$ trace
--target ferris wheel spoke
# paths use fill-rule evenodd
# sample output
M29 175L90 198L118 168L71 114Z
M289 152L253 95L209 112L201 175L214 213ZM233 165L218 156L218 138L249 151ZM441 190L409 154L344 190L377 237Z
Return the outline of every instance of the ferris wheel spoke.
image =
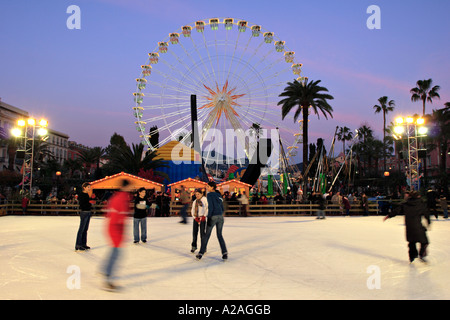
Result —
M210 85L214 83L215 79L211 79L211 75L209 71L207 66L203 64L201 64L199 65L204 67L206 72L204 74L202 69L201 73L205 76L204 81L205 83L208 79ZM204 61L204 57L202 55L199 51L199 49L197 45L194 41L192 37L191 38L191 42L193 46L194 49L199 57L200 60L198 61Z
M174 83L179 83L179 78L177 78L171 75L165 73L157 72L158 73L166 79L166 81L170 81ZM184 83L183 82L184 89L188 89L192 90L190 92L194 92L198 89L195 86ZM178 70L171 65L169 64L167 64L172 70L180 74L180 76L184 76ZM171 88L175 91L181 91L181 89L179 88L174 87L166 85L167 87ZM189 91L184 91L188 93L189 93Z
M183 50L184 52L191 61L193 67L197 65L197 64L194 59L190 52L188 51L182 43L183 42L180 42L180 46ZM203 82L202 79L206 79L207 78L205 74L201 68L198 69L198 70L201 74L201 76L199 80L198 79L199 83ZM189 67L188 69L190 70ZM196 68L195 70L197 70Z
M194 87L199 88L200 88L200 85L199 85L202 81L201 77L198 77L197 73L196 72L192 72L192 67L190 67L181 59L173 52L173 50L169 52L175 57L175 58L179 63L179 64L183 66L188 73L192 75L192 77L188 79L192 82L192 83ZM185 79L185 74L184 74L179 70L176 67L175 70L180 74L181 78L181 79Z

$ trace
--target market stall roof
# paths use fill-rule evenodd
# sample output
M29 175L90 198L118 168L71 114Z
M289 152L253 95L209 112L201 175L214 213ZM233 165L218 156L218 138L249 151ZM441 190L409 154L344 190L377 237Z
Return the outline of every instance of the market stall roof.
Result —
M252 185L243 182L239 180L233 179L234 180L230 180L222 182L218 184L217 183L217 188L222 193L226 191L233 192L241 191L243 188L245 192L246 191L247 196L249 195L249 191L252 186Z
M174 190L183 186L188 190L191 191L195 191L192 189L206 189L207 183L196 179L191 178L187 178L173 183L168 185L167 186L167 187L171 187L171 197L173 201L175 198L175 194Z
M156 182L123 172L97 180L90 183L92 189L118 189L120 185L120 181L124 178L127 178L132 186L136 189L143 187L147 189L155 189L156 191L160 191L163 189L164 185Z
M191 187L191 186L200 187L206 187L207 183L193 178L188 178L166 185L169 187L175 186L179 186L183 185Z

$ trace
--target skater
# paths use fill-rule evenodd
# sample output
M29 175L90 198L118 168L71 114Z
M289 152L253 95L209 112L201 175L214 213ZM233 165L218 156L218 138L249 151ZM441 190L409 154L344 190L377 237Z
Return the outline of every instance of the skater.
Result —
M222 254L222 258L224 261L228 259L228 255L226 245L223 237L222 232L224 221L223 213L224 213L223 199L219 191L216 190L217 187L215 182L209 181L207 187L207 198L208 206L207 227L206 234L202 242L200 250L196 257L199 261L206 251L208 242L211 235L212 230L216 225L216 232L217 236L221 249Z
M182 219L180 222L180 223L185 224L187 223L187 210L189 206L190 200L191 202L191 196L188 190L187 191L183 185L181 187L180 199L182 203L183 206L181 210L180 211L180 215Z
M324 196L324 195L319 192L314 192L313 195L313 199L312 199L317 205L318 203L318 208L317 215L316 219L325 219L326 200Z
M445 195L442 190L441 193L439 200L441 210L442 208L444 219L448 219L448 207L447 200Z
M148 202L146 199L146 191L144 187L138 189L137 194L134 201L133 232L134 236L134 244L139 243L140 239L143 243L147 243L147 212Z
M196 199L194 201L192 205L191 213L193 218L194 218L193 223L193 238L191 246L191 253L194 253L197 249L197 245L198 233L200 233L200 240L203 241L206 233L206 218L208 211L208 202L201 189L196 189L195 194Z
M383 221L393 217L399 214L405 214L406 238L408 242L409 252L409 259L412 264L415 258L419 257L421 261L426 262L425 258L427 254L427 249L429 242L426 233L426 229L422 224L421 219L423 215L427 221L428 226L430 226L430 211L420 197L419 193L415 191L411 191L405 194L405 201L402 203L386 216ZM421 244L420 250L418 253L416 246L417 241Z
M111 242L111 249L109 257L106 261L104 272L106 278L105 289L108 290L116 290L117 286L112 283L113 274L118 259L120 255L120 248L123 242L125 220L130 210L130 202L131 198L129 193L130 189L130 185L128 179L122 179L120 190L111 197L108 203L106 210L107 236Z
M82 184L82 191L79 195L78 199L79 203L80 215L80 223L76 239L75 250L80 251L88 250L91 248L87 244L87 234L89 226L91 215L92 217L92 204L90 203L90 199L92 192L90 184L86 182Z

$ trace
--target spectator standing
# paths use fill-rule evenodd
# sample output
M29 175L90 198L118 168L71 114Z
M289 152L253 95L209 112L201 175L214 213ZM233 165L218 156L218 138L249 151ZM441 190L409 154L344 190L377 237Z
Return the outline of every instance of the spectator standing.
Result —
M346 212L345 215L347 216L351 215L348 213L350 212L351 206L349 199L347 197L343 196L342 199L343 206Z
M134 206L133 227L134 243L139 243L140 239L143 243L147 243L147 214L148 202L146 198L146 191L143 187L137 190L137 194L134 200Z
M240 201L241 207L241 212L242 216L246 217L248 216L248 212L249 200L247 196L245 191L244 190L242 194L238 199L239 203Z

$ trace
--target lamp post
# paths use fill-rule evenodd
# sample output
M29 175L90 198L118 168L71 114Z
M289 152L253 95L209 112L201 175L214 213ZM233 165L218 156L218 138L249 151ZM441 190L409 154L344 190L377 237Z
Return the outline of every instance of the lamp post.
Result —
M17 151L22 151L24 154L23 166L22 171L22 195L27 191L31 195L33 175L34 149L34 143L36 134L44 139L44 137L48 134L48 130L46 129L48 125L48 120L42 119L38 122L33 118L29 118L27 119L21 119L17 121L18 127L13 128L11 131L14 136L22 139L22 149Z
M394 128L394 133L393 137L397 140L402 139L404 135L408 142L408 178L409 182L410 190L420 190L419 167L419 152L422 149L419 149L418 138L426 136L427 128L424 126L425 122L423 118L419 117L413 117L409 116L407 117L399 117L395 119L396 125Z

